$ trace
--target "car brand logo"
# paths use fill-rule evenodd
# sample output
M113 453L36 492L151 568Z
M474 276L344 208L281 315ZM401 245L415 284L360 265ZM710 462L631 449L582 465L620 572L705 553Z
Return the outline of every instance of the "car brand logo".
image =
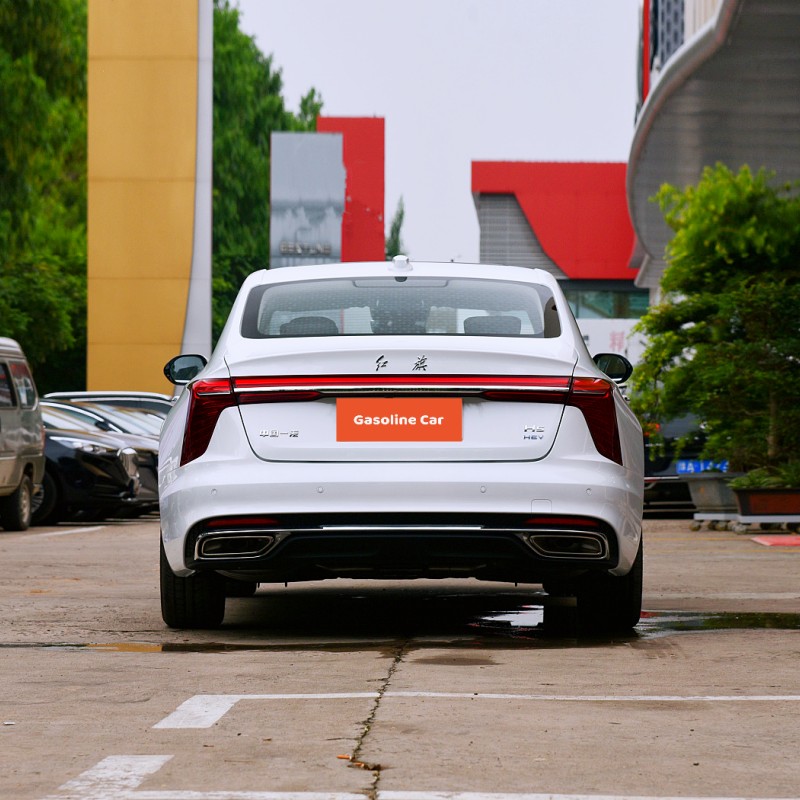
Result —
M427 356L423 355L418 357L417 357L412 367L412 371L427 371L428 367ZM387 367L390 361L382 354L374 360L376 371L377 372Z

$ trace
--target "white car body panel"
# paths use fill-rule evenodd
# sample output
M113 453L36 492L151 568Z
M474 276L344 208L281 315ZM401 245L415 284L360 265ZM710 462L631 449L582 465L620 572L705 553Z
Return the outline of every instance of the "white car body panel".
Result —
M266 507L275 515L303 509L310 512L384 511L395 512L449 512L455 508L463 512L560 513L595 516L607 521L632 546L614 572L621 575L629 571L641 530L641 476L635 465L630 469L617 467L611 480L601 471L609 462L597 453L587 432L581 431L580 411L568 407L564 415L575 418L571 434L559 436L544 471L535 463L452 463L429 470L426 463L384 463L377 467L370 463L326 464L258 462L241 449L241 424L234 408L222 413L206 455L216 474L212 485L206 481L207 467L190 464L182 468L181 480L162 485L161 522L167 555L175 574L189 574L183 560L183 535L190 526L219 512L219 508L234 508L243 515L262 513Z
M487 403L470 397L463 400L463 441L441 442L340 442L336 440L336 400L331 398L314 402L312 408L298 408L298 403L276 403L265 406L244 407L240 409L251 448L260 459L271 461L335 461L344 462L435 461L538 460L546 456L555 440L564 408L555 405L539 407L535 411L518 403ZM503 418L502 426L496 424L497 417ZM534 431L525 436L526 429Z

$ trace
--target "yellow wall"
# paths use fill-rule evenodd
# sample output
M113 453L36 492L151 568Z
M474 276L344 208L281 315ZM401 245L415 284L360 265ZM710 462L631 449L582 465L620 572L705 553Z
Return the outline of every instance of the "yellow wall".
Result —
M88 324L87 389L172 391L162 372L164 362L181 351L192 267L195 206L198 80L198 0L88 0Z

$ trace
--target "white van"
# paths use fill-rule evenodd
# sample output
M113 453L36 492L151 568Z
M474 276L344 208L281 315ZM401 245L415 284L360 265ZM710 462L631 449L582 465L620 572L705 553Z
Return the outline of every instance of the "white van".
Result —
M17 342L8 338L0 337L0 526L7 531L22 531L30 527L33 495L40 488L44 471L44 433L36 388L25 355Z

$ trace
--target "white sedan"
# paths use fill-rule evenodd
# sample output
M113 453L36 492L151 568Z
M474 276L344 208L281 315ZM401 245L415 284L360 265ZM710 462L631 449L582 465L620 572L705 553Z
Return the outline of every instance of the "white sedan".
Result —
M579 616L594 630L626 630L637 624L641 612L643 456L642 431L619 389L632 370L625 358L608 353L591 357L557 282L544 271L512 267L412 262L401 256L390 262L292 267L254 273L245 280L211 360L193 355L178 355L165 366L166 377L185 388L162 429L159 474L162 534L161 565L162 614L167 625L178 628L216 627L222 623L227 596L251 594L259 584L339 578L464 578L542 584L547 592L576 597Z

